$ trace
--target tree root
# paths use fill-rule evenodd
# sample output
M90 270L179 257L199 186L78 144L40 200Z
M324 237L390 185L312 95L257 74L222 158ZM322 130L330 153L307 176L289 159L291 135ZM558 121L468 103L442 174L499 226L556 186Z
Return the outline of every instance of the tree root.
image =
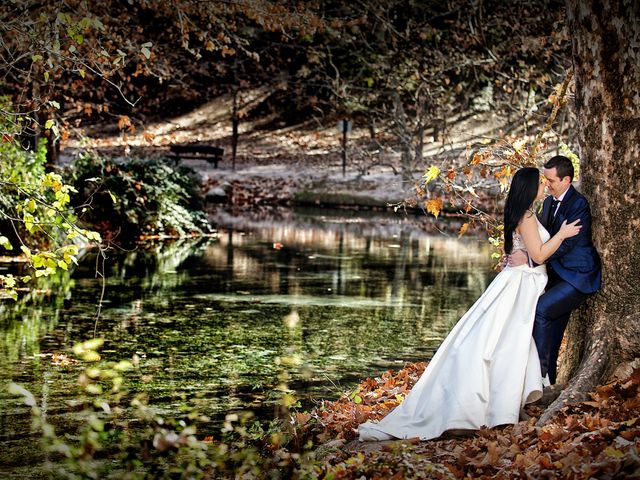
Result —
M547 423L568 404L580 402L586 400L591 392L602 382L605 374L608 362L608 354L603 341L597 341L592 344L589 353L583 359L576 373L569 382L566 388L562 389L560 393L554 401L549 406L540 417L536 425L543 426Z

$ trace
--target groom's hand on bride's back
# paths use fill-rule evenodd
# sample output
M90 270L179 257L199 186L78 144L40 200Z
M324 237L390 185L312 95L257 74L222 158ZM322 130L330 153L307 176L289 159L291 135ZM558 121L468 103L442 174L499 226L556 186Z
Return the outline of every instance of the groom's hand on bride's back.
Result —
M506 256L507 258L506 264L510 267L517 267L528 263L529 259L527 253L522 250L514 250L511 254Z

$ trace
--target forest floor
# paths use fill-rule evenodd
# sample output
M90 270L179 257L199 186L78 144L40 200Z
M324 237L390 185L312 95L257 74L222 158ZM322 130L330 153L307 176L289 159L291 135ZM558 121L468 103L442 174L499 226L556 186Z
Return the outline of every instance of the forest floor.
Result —
M357 441L357 426L365 421L380 419L398 405L426 367L426 362L407 366L398 372L387 372L378 378L364 380L354 391L346 393L335 402L324 402L312 412L295 414L295 422L304 435L323 445L315 451L325 464L317 473L321 478L376 479L429 478L531 478L561 478L580 479L603 478L640 478L640 370L635 364L620 369L608 384L598 387L585 401L565 406L545 426L535 424L545 407L559 395L561 387L554 386L547 390L541 400L524 408L531 417L516 424L475 431L449 432L437 439L426 441L415 439L365 443Z

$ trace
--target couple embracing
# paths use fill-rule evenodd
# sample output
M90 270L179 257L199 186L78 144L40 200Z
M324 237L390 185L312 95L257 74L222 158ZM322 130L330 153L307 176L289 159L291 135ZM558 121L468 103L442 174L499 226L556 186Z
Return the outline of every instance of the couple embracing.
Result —
M504 220L505 252L509 257L508 265L500 272L482 295L457 323L443 342L420 378L400 405L379 422L367 422L359 427L360 441L375 441L418 437L423 440L435 438L451 429L471 429L517 423L522 406L541 398L543 387L555 384L558 353L570 313L600 288L601 276L600 259L591 241L591 217L588 202L572 185L574 170L571 161L563 156L555 156L544 164L543 178L537 168L522 168L514 175L505 205ZM539 217L534 210L534 203L545 198L545 184L550 194L545 200Z

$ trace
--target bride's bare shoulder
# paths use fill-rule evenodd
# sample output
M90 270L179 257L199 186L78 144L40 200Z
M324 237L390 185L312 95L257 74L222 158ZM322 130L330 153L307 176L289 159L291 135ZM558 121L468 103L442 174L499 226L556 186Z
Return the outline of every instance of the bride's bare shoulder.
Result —
M521 233L521 229L523 226L526 230L529 226L536 224L536 217L535 213L531 210L527 210L521 219L516 230L520 233Z
M525 222L529 223L530 222L535 222L536 218L535 212L532 210L527 210L520 221L521 224Z

